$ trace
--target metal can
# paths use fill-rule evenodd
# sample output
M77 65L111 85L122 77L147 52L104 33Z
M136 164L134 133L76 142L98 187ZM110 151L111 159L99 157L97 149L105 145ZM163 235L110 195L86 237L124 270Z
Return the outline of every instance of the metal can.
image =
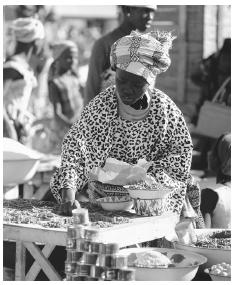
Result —
M98 262L98 256L97 254L87 253L85 252L83 256L84 265L85 264L92 265L96 265Z
M73 224L76 225L88 225L90 221L89 220L88 209L80 208L82 209L76 209L72 210L73 220Z
M90 276L91 272L91 266L89 265L76 263L76 269L75 273L78 275L83 276Z
M72 274L66 274L65 282L66 281L72 281Z
M105 276L104 280L109 281L114 280L118 280L118 275L119 269L112 269L108 268L110 269L105 269L104 278Z
M74 229L75 227L76 238L79 239L83 239L84 237L85 226L81 225L75 225Z
M86 228L84 232L84 238L89 241L96 242L98 240L99 236L99 230L93 229L88 229Z
M72 277L72 281L97 281L100 279L96 278L93 278L88 276L84 276L74 275Z
M127 256L118 254L114 255L113 255L111 267L114 268L124 268L128 266L128 260Z
M135 279L135 270L133 269L126 268L128 269L119 269L118 277L118 281L134 281Z
M90 242L90 252L93 253L97 253L97 254L101 253L102 245L102 243L94 242Z
M76 250L80 252L90 252L90 242L82 239L77 239L76 242Z
M76 236L76 230L74 226L68 226L67 229L67 239L73 239L74 238L75 240Z
M94 278L102 278L104 274L105 277L105 268L100 266L92 266L91 273L91 275L90 276Z
M73 274L75 275L72 275L72 279L70 280L75 281L86 281L86 276L81 276L77 274Z
M85 281L99 281L99 279L97 278L90 277L86 277Z
M114 263L113 259L114 261L114 256L112 255L99 255L99 266L106 267L112 267L113 261Z
M66 241L66 249L71 249L69 250L76 249L76 239L74 238L67 238Z
M77 263L75 262L65 262L65 270L66 274L69 274L77 272L76 271L76 267Z
M67 260L65 261L70 262L81 262L79 263L83 262L83 254L84 254L83 252L79 252L75 250L67 250Z
M101 253L104 254L108 255L117 253L118 251L119 253L119 245L116 243L110 243L106 244L102 244Z

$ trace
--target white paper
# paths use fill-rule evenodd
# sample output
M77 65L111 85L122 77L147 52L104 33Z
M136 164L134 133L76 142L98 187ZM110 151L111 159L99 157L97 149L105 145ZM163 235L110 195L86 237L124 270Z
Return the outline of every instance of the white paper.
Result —
M149 164L145 159L140 159L136 165L132 165L122 161L120 161L114 158L107 158L105 165L103 168L97 167L93 168L91 172L89 174L90 179L98 181L107 184L118 185L122 185L120 186L136 183L140 181L144 181L146 178L146 174L147 170L150 166L150 162Z

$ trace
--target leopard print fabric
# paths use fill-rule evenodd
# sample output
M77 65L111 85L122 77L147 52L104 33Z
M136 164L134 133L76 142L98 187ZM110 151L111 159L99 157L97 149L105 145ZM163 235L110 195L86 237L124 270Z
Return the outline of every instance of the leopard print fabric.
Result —
M152 100L150 112L146 118L140 121L129 121L122 118L118 115L116 91L115 86L111 86L93 99L82 112L81 119L74 124L66 135L63 141L61 166L54 174L51 179L51 190L58 202L61 202L60 190L63 188L73 189L75 191L80 191L88 181L88 174L93 167L102 167L109 156L132 164L136 164L139 158L143 158L152 162L152 166L148 169L148 173L154 176L158 181L168 186L172 187L173 191L169 195L166 202L166 210L180 214L186 192L186 184L189 174L192 155L192 143L190 135L183 116L181 112L170 98L158 89L152 90Z

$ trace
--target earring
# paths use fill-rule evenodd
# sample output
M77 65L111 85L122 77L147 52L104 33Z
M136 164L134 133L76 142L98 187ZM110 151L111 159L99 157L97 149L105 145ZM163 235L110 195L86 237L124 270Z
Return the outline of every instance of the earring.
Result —
M127 17L130 17L130 13L127 13Z

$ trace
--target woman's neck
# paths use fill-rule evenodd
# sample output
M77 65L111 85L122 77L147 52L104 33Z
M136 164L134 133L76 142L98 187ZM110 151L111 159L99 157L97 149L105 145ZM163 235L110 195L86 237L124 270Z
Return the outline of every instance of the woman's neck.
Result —
M118 111L120 116L130 121L136 121L143 120L148 114L150 110L151 100L151 96L148 92L143 95L136 103L130 106L123 103L118 94L116 90L116 93L118 101Z

